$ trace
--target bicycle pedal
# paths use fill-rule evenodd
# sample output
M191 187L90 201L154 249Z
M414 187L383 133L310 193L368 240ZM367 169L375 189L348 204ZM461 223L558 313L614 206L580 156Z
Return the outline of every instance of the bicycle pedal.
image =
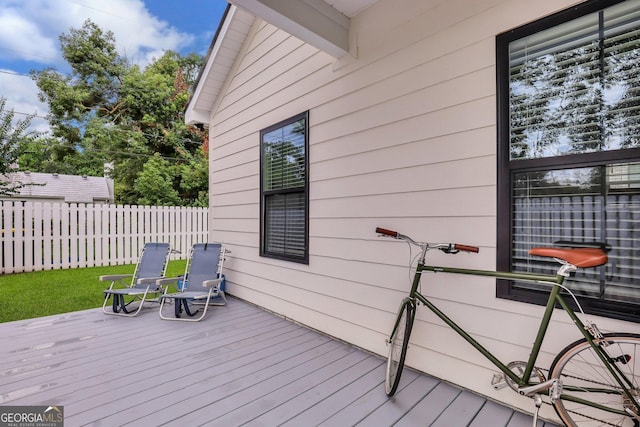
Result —
M560 397L563 391L563 385L561 381L559 380L554 380L553 384L549 390L549 396L552 402L555 403Z
M499 373L495 373L492 378L491 383L491 384L495 390L500 390L504 388L508 385L505 379L504 374Z

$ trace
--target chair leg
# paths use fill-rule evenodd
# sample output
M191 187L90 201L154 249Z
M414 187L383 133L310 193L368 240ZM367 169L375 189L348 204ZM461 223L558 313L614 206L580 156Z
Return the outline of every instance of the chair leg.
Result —
M120 309L123 313L129 314L131 313L127 310L125 302L125 298L124 295L115 295L118 297Z
M188 301L187 299L181 299L182 303L183 303L186 314L190 317L192 317L198 313L199 309L198 308L195 312L191 312Z
M167 317L163 315L163 310L165 303L169 298L166 298L164 295L160 297L160 302L159 315L161 319L168 320L173 320L169 317ZM174 301L174 305L178 302Z
M201 315L196 318L191 318L201 310L199 309L192 313L186 298L181 298L169 297L174 300L174 314L176 314L176 317L168 317L163 314L163 309L165 301L170 298L163 297L160 305L159 316L164 320L168 320L185 321L194 322L202 320L206 314L207 310L211 297L211 293L209 293ZM177 314L182 311L182 306L184 306L185 310L190 318L181 318Z
M182 304L181 300L175 299L174 300L174 314L176 318L180 318L181 317L182 309Z
M115 297L115 296L107 292L105 292L105 298L103 304L102 309L105 314L112 314L114 313L109 313L106 308L107 304L108 304L109 300L112 296Z
M227 304L227 300L224 291L220 290L218 292L218 296L220 296L222 298L223 302L211 302L210 305L217 306L224 306Z
M144 303L149 292L148 288L144 293L140 299L140 303L136 310L129 310L126 308L127 304L125 302L125 295L113 293L106 293L105 300L103 304L103 313L111 315L116 315L128 317L132 317L136 316L140 312L143 307ZM112 310L110 313L106 308L110 296L112 299Z

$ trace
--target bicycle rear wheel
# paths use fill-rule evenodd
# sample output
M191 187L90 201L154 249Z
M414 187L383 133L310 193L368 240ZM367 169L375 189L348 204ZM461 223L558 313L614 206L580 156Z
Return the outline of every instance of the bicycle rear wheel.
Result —
M401 304L399 309L394 328L389 339L389 349L385 381L385 391L388 396L393 396L397 390L405 360L407 350L415 313L415 307L413 302L409 299L405 299Z
M560 380L562 387L561 395L554 403L555 410L567 426L599 426L604 425L638 427L640 423L631 415L640 416L637 405L640 400L640 334L612 333L604 335L602 342L608 344L604 348L608 356L612 368L620 373L631 393L632 397L627 396L607 368L586 339L579 340L571 344L558 354L550 369L550 378Z

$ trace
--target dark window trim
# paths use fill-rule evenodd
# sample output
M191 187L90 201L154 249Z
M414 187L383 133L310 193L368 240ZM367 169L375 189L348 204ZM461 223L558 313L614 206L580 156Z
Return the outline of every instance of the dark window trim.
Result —
M636 160L640 159L640 149L629 149L595 153L589 153L546 158L510 161L509 152L509 124L508 120L509 98L508 80L502 76L509 76L509 43L513 41L620 3L625 0L595 0L588 1L496 36L497 162L497 220L496 269L506 271L511 270L512 260L511 256L512 228L511 224L512 214L511 195L513 190L511 177L514 170L519 171L570 168L599 165L612 162ZM581 303L586 312L610 318L640 322L640 308L635 304L607 301L592 301L582 298ZM534 290L514 287L509 280L497 280L496 297L505 299L542 305L546 304L548 293Z
M259 143L260 153L260 256L270 258L294 262L304 264L309 264L309 111L305 111L261 130ZM300 192L300 190L294 189L286 189L278 191L273 190L269 191L264 191L264 163L263 136L267 133L295 122L304 119L305 125L305 178L304 187L305 219L305 246L304 255L299 257L274 253L266 251L266 235L265 231L266 205L265 200L266 196L274 194L283 194L295 192Z

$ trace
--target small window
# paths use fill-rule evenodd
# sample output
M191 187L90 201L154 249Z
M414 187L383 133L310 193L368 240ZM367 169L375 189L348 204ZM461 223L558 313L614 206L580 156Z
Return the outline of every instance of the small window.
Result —
M593 314L640 322L640 183L640 30L640 0L618 1L590 1L497 36L498 123L498 268L502 270L552 272L557 264L530 257L527 250L533 246L550 245L556 240L605 241L613 246L607 265L580 271L567 282L572 291L581 296L585 309ZM499 297L534 303L545 302L547 289L541 286L500 280L497 291Z
M261 243L260 250L262 256L283 259L308 264L308 111L260 131L261 161Z

